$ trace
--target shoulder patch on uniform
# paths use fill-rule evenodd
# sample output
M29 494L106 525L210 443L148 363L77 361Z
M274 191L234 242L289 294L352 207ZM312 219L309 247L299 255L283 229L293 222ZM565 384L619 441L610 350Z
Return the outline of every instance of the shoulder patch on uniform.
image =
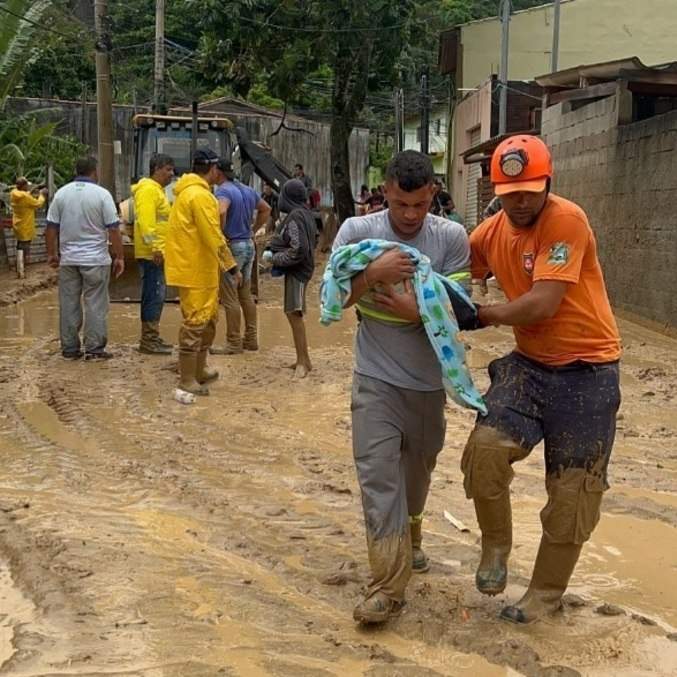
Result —
M548 261L549 264L558 265L563 265L567 263L569 259L569 254L570 248L568 244L564 242L556 242L551 246Z

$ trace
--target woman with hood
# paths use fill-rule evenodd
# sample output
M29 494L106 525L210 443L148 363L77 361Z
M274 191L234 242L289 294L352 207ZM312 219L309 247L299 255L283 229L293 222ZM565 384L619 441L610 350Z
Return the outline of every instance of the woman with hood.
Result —
M295 378L305 378L312 369L309 353L304 318L306 289L314 271L314 252L317 241L317 230L315 218L307 205L307 192L303 182L297 179L291 179L284 184L280 193L279 210L287 215L264 252L263 260L272 264L274 270L285 276L284 299L284 311L291 327L296 353Z

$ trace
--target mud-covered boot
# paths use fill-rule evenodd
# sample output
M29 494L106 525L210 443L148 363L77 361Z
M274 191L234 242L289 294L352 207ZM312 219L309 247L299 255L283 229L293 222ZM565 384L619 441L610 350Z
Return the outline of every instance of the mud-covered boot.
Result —
M482 534L482 556L476 574L476 587L483 594L494 596L504 591L507 583L507 566L512 544L512 526L509 490L505 490L498 497L489 499L474 499L476 513Z
M179 353L179 375L180 373L179 388L183 391L202 396L210 394L208 388L198 382L196 377L197 373L198 353L185 351Z
M561 599L565 592L583 546L571 543L553 543L543 534L536 561L531 581L526 593L518 603L508 606L501 611L500 618L507 621L522 624L529 624L547 615L560 609L562 605Z
M422 548L422 517L418 517L410 516L410 528L412 547L412 571L415 573L424 573L430 570L430 565L427 557Z
M235 355L243 353L243 347L241 341L239 344L233 343L226 343L226 345L222 347L210 347L209 352L213 355Z
M383 593L379 591L365 599L356 606L353 613L354 620L363 624L375 624L384 623L390 619L399 616L405 604L404 602L398 602L391 599Z
M157 354L166 355L172 353L172 346L167 346L161 341L158 330L159 322L142 322L142 332L139 347L139 351L144 354Z
M196 372L197 374L196 378L199 384L205 385L219 379L219 372L215 370L211 370L207 369L206 364L208 350L204 349L198 353L197 358Z

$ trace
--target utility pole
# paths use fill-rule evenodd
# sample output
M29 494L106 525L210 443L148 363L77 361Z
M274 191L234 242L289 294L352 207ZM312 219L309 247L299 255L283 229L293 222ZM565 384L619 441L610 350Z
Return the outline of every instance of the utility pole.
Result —
M501 57L499 77L499 135L504 135L507 131L507 115L508 93L508 72L509 50L509 29L511 10L511 0L502 0L501 9L502 38L501 41Z
M401 88L394 91L393 95L395 118L395 146L396 152L401 152L404 148L404 98L403 91Z
M422 154L429 155L429 150L430 106L431 105L429 87L429 69L426 65L421 78L421 128L420 151Z
M100 184L106 188L115 196L114 148L113 141L113 127L110 54L111 50L111 41L109 33L110 21L108 14L107 0L94 0L96 48L97 106L98 158L98 174Z
M553 33L553 39L551 67L551 72L557 72L559 67L559 53L560 31L561 5L561 0L554 0L554 10Z
M154 73L154 85L153 112L164 114L166 112L165 103L164 73L165 67L165 0L156 0L155 52Z

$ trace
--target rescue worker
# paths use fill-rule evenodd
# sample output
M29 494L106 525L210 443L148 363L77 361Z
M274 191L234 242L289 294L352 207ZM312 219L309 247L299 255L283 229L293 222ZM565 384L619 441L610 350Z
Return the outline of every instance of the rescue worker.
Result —
M215 336L218 307L218 294L220 271L227 271L234 277L236 284L240 283L241 275L221 231L218 203L210 189L218 180L218 156L209 149L199 149L193 157L192 172L184 174L177 182L174 191L176 199L170 211L165 248L165 272L167 284L178 287L183 322L179 334L179 390L198 395L209 395L207 384L218 378L218 372L208 370L206 365L207 355Z
M15 187L10 194L10 204L12 211L12 226L16 241L17 252L23 250L24 265L29 265L31 245L36 233L36 223L35 214L36 210L44 206L47 194L47 189L41 190L37 195L29 189L29 182L24 176L16 179Z
M166 294L166 286L164 272L164 248L170 205L164 190L173 180L175 165L174 161L169 155L155 154L150 157L150 176L142 179L131 188L134 202L134 249L139 268L141 280L141 337L139 347L140 352L147 354L170 354L173 348L171 344L166 343L160 338L159 325Z
M547 503L541 513L543 533L531 580L524 597L501 611L501 619L527 624L558 608L582 549L598 522L603 492L607 489L607 468L615 434L616 415L620 402L619 377L620 340L596 251L596 241L582 208L550 192L552 161L548 147L537 137L519 134L500 143L492 158L491 178L503 209L480 225L470 236L473 276L484 279L491 271L504 291L509 302L479 308L480 325L513 326L517 346L516 351L489 364L491 383L486 399L489 415L479 418L463 453L462 466L467 496L473 499L482 537L482 555L476 575L477 589L488 596L501 593L506 588L508 559L512 543L510 491L514 463L527 457L534 447L544 440Z
M353 448L358 479L361 489L372 578L365 599L356 606L353 618L362 623L379 623L399 614L404 604L405 590L413 571L423 573L430 567L422 546L423 514L433 470L445 436L445 397L440 366L422 323L410 279L415 269L410 257L399 250L392 250L377 258L352 279L351 295L344 306L357 305L361 320L357 331L352 403ZM428 213L434 196L432 163L428 157L415 151L404 151L396 155L386 170L388 210L346 220L337 234L333 249L374 237L412 246L430 258L434 271L469 282L469 248L467 236L461 225Z

